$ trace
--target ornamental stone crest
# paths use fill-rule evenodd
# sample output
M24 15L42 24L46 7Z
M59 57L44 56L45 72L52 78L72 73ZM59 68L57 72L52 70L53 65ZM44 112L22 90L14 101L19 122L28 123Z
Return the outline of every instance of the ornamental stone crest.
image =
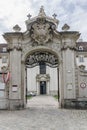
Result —
M52 41L53 37L54 30L56 29L59 21L55 18L57 17L53 15L54 17L54 18L46 16L46 14L45 14L43 6L41 6L38 16L31 18L31 17L30 13L28 16L28 20L26 22L27 29L29 32L29 36L30 34L31 39L34 43L33 44L37 43L37 45L43 45L48 42L51 41Z
M42 44L49 42L47 41L52 40L52 31L49 24L47 23L43 23L46 22L42 19L39 19L38 23L36 23L32 26L31 35L32 39L40 45L44 45Z

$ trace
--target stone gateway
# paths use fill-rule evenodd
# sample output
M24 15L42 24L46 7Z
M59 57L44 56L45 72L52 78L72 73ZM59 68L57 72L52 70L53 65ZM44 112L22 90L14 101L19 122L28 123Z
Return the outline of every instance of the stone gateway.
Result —
M55 14L53 18L51 17L46 16L45 12L43 7L41 7L39 13L36 17L32 18L28 17L26 21L26 28L27 28L25 32L20 32L21 28L17 25L13 27L14 31L15 32L8 32L3 35L3 36L7 42L8 46L9 58L9 67L8 69L10 73L10 78L9 82L8 82L5 87L9 89L7 90L6 88L5 92L6 98L2 98L0 101L0 108L3 109L9 109L13 110L17 109L21 109L26 107L26 95L31 92L36 94L37 95L44 95L42 94L51 95L59 95L59 104L61 108L87 108L87 72L81 68L78 68L76 62L76 51L77 53L76 42L80 35L80 33L76 31L69 31L69 27L66 23L63 27L61 32L57 31L57 26L58 28L59 21L57 20Z

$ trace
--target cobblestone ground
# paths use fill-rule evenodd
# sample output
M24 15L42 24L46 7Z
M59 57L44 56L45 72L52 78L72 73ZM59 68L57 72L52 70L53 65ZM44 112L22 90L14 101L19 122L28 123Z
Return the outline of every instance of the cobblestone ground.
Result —
M31 102L30 104L32 105L27 107L30 107L24 110L16 111L0 111L0 130L87 130L87 110L74 110L62 109L58 109L58 107L52 107L52 103L51 106L49 103L45 104L45 106L40 104L38 100L34 98L32 98L34 104L34 99L37 100L38 103L35 103L39 105L34 106ZM52 97L46 97L46 102L51 102L50 99L52 99ZM44 103L41 104L44 104L45 102L43 99L44 98L40 98L40 101L44 102ZM51 100L54 101L54 100L55 99ZM53 104L55 104L54 102ZM47 108L46 106L47 105Z

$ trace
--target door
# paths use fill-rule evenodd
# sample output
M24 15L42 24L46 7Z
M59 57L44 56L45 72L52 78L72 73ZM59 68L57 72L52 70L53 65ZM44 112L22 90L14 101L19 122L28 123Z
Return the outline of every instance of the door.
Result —
M46 81L41 81L40 84L40 94L43 94L41 95L46 94Z

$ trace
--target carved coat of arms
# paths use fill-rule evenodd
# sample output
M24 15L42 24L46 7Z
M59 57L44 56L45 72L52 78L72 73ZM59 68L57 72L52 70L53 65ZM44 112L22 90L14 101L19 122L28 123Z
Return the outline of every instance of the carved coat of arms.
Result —
M48 23L42 24L44 23L37 24L39 23L35 23L34 25L33 23L31 36L33 40L39 44L41 44L42 45L50 40L52 40L52 29L51 29L49 24Z

